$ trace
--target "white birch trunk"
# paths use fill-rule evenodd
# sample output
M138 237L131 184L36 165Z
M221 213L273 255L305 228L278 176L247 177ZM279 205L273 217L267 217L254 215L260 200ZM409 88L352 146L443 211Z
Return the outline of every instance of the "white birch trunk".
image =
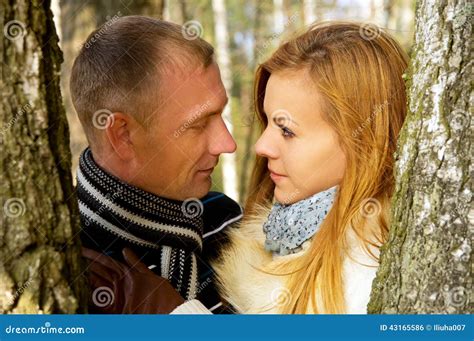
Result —
M283 7L283 0L275 0L273 1L274 7L274 13L273 11L274 19L274 33L276 34L280 34L283 30L285 22L285 19Z
M304 0L303 3L304 18L304 22L305 26L309 26L310 25L316 21L315 6L315 0Z
M233 126L231 113L232 107L232 101L231 96L232 84L231 63L228 43L229 37L227 26L227 14L224 0L213 0L212 4L214 15L215 29L215 33L217 49L217 62L219 65L223 82L229 98L229 102L224 110L223 115L225 121L228 129L231 135L233 134ZM223 189L225 194L237 201L239 200L237 186L237 175L236 158L235 153L227 154L222 155Z
M461 314L473 312L472 240L474 229L474 208L472 198L472 156L473 126L471 105L473 101L472 80L472 53L470 43L472 39L472 5L466 0L449 1L422 0L418 3L415 41L408 78L409 111L399 138L395 172L397 181L393 199L389 240L382 249L380 266L373 286L369 313L408 314Z

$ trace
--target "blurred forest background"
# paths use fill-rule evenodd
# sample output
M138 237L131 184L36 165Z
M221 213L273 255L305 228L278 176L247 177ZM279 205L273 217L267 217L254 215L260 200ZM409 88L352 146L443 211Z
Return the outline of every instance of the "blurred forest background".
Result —
M145 15L170 21L181 24L192 34L198 34L216 48L217 59L230 100L224 116L238 146L237 151L234 155L223 155L213 176L213 190L222 191L231 197L241 202L245 200L249 178L254 158L253 145L259 135L252 123L254 110L252 100L253 79L256 66L270 56L280 43L305 30L311 23L328 20L344 20L359 21L378 25L394 35L409 53L413 37L415 0L287 0L182 0L178 1L164 0L147 1L115 0L56 0L51 3L62 51L64 56L61 73L61 87L71 133L70 145L72 152L72 173L76 172L79 154L88 145L71 102L68 84L73 61L87 37L95 28L107 22L113 23L117 18L128 15Z

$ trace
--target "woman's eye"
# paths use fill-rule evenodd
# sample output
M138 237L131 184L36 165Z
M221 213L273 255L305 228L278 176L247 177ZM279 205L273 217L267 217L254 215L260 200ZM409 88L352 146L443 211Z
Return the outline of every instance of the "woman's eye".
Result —
M282 131L282 136L286 138L290 138L295 136L295 134L289 129L285 127L280 127Z

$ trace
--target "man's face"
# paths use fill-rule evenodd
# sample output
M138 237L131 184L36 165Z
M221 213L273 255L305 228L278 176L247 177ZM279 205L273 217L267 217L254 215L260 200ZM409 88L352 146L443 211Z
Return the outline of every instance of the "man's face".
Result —
M211 174L218 162L219 154L224 153L233 153L236 149L236 145L226 126L222 117L222 113L228 99L222 82L218 65L214 63L206 68L200 67L196 69L178 72L162 77L162 97L159 105L156 109L153 119L148 121L148 132L142 136L135 136L136 163L134 162L137 175L132 183L145 190L170 199L183 200L193 197L201 198L207 194L211 186Z

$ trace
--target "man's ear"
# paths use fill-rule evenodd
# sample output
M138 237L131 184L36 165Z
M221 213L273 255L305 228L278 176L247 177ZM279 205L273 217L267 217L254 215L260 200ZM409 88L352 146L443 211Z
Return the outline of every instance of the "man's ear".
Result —
M123 160L127 161L134 157L134 150L130 132L132 130L132 126L136 121L130 116L120 112L115 112L108 116L106 124L105 131L107 139L117 155Z

